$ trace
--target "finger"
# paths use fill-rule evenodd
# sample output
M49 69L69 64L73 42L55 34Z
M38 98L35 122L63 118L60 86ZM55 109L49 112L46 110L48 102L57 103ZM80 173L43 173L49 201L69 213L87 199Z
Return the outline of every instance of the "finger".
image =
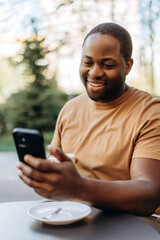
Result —
M16 164L16 168L19 169L20 169L23 163L21 165L21 162L17 162Z
M18 171L18 175L25 184L32 188L42 190L40 191L45 191L50 192L50 193L54 191L54 189L55 189L53 184L51 184L44 182L40 182L32 179L23 174L23 172L22 171Z
M58 172L60 171L60 167L59 165L52 162L46 159L37 158L30 155L25 155L24 159L26 163L33 167L34 168L39 170L43 172Z
M44 173L42 172L40 172L27 165L21 163L16 165L18 165L19 172L18 170L18 174L20 178L23 174L28 177L36 180L40 182L40 181L44 181L45 177L44 179Z
M57 191L59 192L56 191L56 190L53 192L51 192L45 191L41 189L34 189L35 192L45 198L54 200L61 201L67 200L66 196L63 195L62 192Z
M53 154L58 160L62 162L65 161L71 161L71 160L60 148L56 148L49 146L49 148L48 148L52 156Z
M47 173L39 171L27 165L25 165L21 164L18 168L19 169L18 174L19 175L23 174L28 177L37 181L42 182L49 182L51 178L52 180L53 178L53 176L50 176L51 174L47 172Z
M61 175L61 171L60 170L56 171L54 169L54 172L52 167L51 171L49 168L49 171L45 172L37 170L38 169L32 168L32 167L21 162L19 162L16 164L18 169L21 171L17 173L21 173L23 174L31 179L41 182L47 182L51 184L53 183L53 184L57 185L58 180L59 182L59 177L57 176Z
M41 196L48 199L53 199L52 196L54 194L49 193L51 192L43 191L45 190L35 188L34 191Z

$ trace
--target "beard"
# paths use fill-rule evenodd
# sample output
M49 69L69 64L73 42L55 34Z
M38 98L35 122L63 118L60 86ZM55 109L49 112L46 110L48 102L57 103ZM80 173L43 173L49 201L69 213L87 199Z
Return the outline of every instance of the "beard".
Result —
M94 101L97 102L109 102L114 100L124 93L126 91L126 87L125 80L121 80L118 85L107 86L110 84L107 84L105 85L103 90L99 91L91 91L87 85L86 83L86 87L85 85L86 91L87 93L89 98Z

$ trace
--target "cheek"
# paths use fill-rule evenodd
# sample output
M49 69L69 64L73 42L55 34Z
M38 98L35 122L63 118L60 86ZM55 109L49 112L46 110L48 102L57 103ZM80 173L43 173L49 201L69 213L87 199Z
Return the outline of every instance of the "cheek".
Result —
M113 70L110 70L106 72L106 76L111 80L117 79L117 78L120 73L118 75L117 71Z
M88 70L82 66L80 66L79 71L79 72L81 79L86 77L88 73Z
M107 75L107 77L111 80L116 80L121 79L125 77L125 73L124 70L120 69L116 69L118 70L109 70L106 75Z

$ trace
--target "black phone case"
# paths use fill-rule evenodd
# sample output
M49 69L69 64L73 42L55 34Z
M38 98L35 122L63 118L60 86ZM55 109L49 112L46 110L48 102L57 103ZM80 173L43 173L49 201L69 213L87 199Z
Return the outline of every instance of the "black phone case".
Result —
M14 129L13 130L13 136L17 151L18 155L20 161L24 162L24 156L27 154L29 154L36 157L45 158L44 142L43 137L39 131L34 129L16 128Z

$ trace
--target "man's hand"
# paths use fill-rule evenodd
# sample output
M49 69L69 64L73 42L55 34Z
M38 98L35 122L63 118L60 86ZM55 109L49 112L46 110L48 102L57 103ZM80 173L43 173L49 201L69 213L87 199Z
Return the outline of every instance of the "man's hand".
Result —
M155 159L139 158L132 159L131 169L130 167L131 176L130 180L105 181L97 179L91 179L80 176L76 170L74 165L70 159L59 149L51 150L51 154L58 158L61 163L55 163L48 160L33 157L29 155L25 155L25 160L30 166L20 162L16 165L20 169L19 175L22 180L29 186L35 189L37 193L46 198L58 200L63 200L76 199L87 202L98 208L105 209L111 211L129 212L130 213L143 216L152 214L159 205L160 199L160 161Z
M30 155L26 155L24 159L28 165L21 162L17 162L17 168L19 169L18 174L21 179L29 186L33 188L37 193L46 198L51 199L59 200L74 199L78 199L78 191L80 188L81 177L76 170L74 165L70 159L59 149L50 148L50 153L56 157L61 163L54 163L49 160L45 159L37 158Z

